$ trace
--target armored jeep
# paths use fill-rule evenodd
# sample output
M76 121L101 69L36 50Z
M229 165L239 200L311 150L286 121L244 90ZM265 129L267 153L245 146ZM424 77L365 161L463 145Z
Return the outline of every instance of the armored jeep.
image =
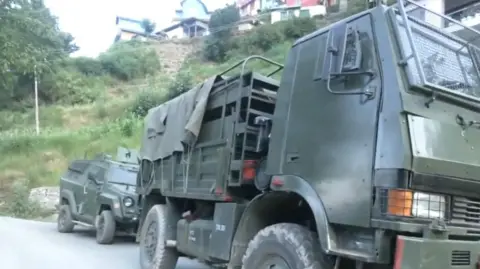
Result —
M345 268L479 268L480 238L480 135L479 32L445 16L431 12L414 2L399 1L396 6L379 5L318 30L297 40L288 53L280 82L267 75L246 71L246 64L254 59L266 61L281 68L279 64L259 56L252 56L237 65L242 67L239 75L227 76L223 73L208 79L188 92L149 111L145 121L145 131L140 154L141 161L137 187L142 203L140 219L140 262L143 269L173 269L179 256L196 258L208 264L226 265L230 268L258 269L263 268L322 269Z
M134 236L138 227L138 199L135 191L136 179L139 167L136 153L123 148L119 148L117 160L113 160L110 155L100 154L90 160L75 160L71 162L66 173L60 178L60 194L59 213L57 227L59 232L64 233L72 232L76 224L96 228L96 239L99 244L112 244L115 235L127 235Z

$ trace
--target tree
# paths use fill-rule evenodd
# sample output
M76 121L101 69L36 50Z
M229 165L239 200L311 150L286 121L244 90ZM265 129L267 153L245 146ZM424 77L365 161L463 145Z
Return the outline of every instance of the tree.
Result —
M24 100L23 97L31 91L31 85L34 69L40 74L51 69L60 59L67 57L71 53L79 49L73 42L73 38L70 34L60 31L58 25L57 20L45 6L43 0L2 0L0 3L0 107L4 103L9 103L16 99ZM26 89L21 86L28 85Z
M141 23L141 25L144 30L145 34L150 35L154 32L156 25L155 23L148 19L143 19Z
M229 46L230 40L232 34L232 30L235 26L235 23L240 20L240 16L238 8L234 5L227 5L226 7L215 11L211 16L209 23L209 28L211 33L208 37L205 43L204 48L204 56L207 60L216 61L223 61L226 55Z

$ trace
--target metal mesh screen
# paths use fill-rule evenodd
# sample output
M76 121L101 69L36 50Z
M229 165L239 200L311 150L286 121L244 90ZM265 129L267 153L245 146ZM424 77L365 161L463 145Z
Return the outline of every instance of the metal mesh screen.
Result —
M449 37L446 28L441 29L441 25L448 25L443 22L444 18L437 15L439 19L433 20L431 16L427 18L431 21L435 21L437 25L431 25L426 26L416 21L419 19L418 15L410 18L408 24L412 31L412 36L416 51L420 61L422 70L424 74L424 81L422 78L415 62L414 58L410 58L406 61L410 82L414 85L424 86L425 85L436 88L440 88L463 95L467 95L476 98L480 98L480 85L479 73L474 60L478 55L478 48L467 44L465 42ZM399 40L405 57L412 56L412 47L409 42L408 36L401 16L397 16L397 20ZM430 12L424 9L421 18L425 18L425 13Z

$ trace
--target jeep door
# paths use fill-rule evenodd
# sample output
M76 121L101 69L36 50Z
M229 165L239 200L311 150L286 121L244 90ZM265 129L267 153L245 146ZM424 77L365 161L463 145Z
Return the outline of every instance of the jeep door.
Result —
M100 195L104 182L106 169L99 164L92 163L89 167L86 174L86 181L84 187L85 197L85 201L83 215L86 220L91 224L93 224L99 208L100 206L98 203L98 196Z

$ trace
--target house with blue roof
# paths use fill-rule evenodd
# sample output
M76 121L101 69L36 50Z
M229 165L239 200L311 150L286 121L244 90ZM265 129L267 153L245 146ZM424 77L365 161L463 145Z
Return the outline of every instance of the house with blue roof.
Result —
M139 20L125 17L117 16L116 19L116 25L118 29L118 32L115 38L115 42L122 40L143 39L149 38L156 39L162 39L166 36L162 32L153 35L146 33L142 25L142 20Z
M181 0L180 3L180 7L176 9L173 19L172 25L165 28L160 31L156 32L157 36L163 34L168 36L168 38L191 38L195 37L208 35L208 25L211 13L207 8L203 1L199 0Z
M193 17L198 19L205 20L209 20L211 14L208 10L206 6L203 1L199 0L182 0L180 3L180 7L176 9L175 14L174 21L180 21L186 19L193 18Z

